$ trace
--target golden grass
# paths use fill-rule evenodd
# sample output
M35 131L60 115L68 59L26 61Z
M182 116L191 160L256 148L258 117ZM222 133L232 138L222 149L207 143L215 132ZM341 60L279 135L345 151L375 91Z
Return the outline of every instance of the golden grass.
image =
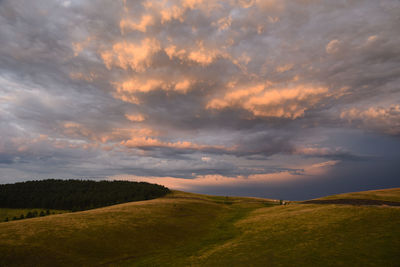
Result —
M400 260L400 208L390 207L300 204L278 205L276 201L254 198L226 197L210 196L175 191L165 197L153 200L121 204L98 209L9 222L0 224L0 266L183 266L378 266L395 266Z
M355 192L348 193L329 196L321 198L319 199L339 199L344 198L344 199L348 198L353 199L372 199L376 200L395 201L400 202L400 188L393 188L389 189L373 190L369 191Z
M233 239L208 252L206 259L198 265L243 266L248 264L256 266L396 266L400 259L400 230L398 226L400 219L400 209L393 207L364 207L325 205L298 205L294 204L289 206L281 206L257 209L235 224L240 234Z

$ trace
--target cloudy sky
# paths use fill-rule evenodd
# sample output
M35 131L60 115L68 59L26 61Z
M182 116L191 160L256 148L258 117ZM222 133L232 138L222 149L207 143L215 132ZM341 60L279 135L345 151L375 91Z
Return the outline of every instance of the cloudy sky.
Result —
M103 0L0 0L0 183L49 178L127 179L160 183L172 188L194 192L228 195L244 195L293 199L302 199L341 192L400 186L400 0L394 0L289 0L155 0Z

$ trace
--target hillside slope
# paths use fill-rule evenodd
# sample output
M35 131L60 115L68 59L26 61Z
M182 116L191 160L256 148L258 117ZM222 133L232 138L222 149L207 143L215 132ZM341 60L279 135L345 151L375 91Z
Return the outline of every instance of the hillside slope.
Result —
M396 266L400 260L400 208L387 206L359 206L337 205L300 204L278 205L277 201L252 198L217 197L178 192L174 192L165 197L153 200L128 203L92 210L10 222L0 223L0 266L69 266L73 265L150 266L335 266Z
M393 201L400 202L400 188L389 188L391 189L372 190L368 191L354 192L342 194L328 196L320 199L370 199L374 200Z

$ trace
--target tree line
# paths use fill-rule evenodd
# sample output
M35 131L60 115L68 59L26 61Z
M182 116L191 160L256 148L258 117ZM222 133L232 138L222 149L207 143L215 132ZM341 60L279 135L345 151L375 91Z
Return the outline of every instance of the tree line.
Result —
M40 216L41 217L46 216L51 214L55 214L55 212L50 212L50 211L48 208L46 211L42 210L39 213L37 210L29 211L24 215L23 213L19 216L7 217L3 220L6 222L7 222L11 220L19 220L27 218L32 218Z
M69 210L74 211L90 209L132 201L148 200L163 196L171 191L167 188L160 185L143 182L117 181L68 180L51 179L39 180L22 182L11 184L4 184L0 185L0 207L7 208L35 208L50 209Z

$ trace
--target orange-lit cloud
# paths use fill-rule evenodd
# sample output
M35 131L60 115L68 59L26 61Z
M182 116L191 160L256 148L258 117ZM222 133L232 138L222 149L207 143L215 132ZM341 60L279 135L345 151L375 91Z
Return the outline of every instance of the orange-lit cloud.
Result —
M154 24L154 18L150 15L143 15L140 21L141 22L136 23L129 19L122 19L120 22L120 28L122 33L124 33L128 30L134 30L144 32L146 32L148 26L150 26Z
M183 48L179 48L175 45L171 44L164 48L165 53L167 54L170 59L177 58L182 61L193 62L203 66L209 65L215 61L218 57L230 57L217 49L205 47L204 43L205 42L201 41L190 47L187 46Z
M92 82L99 76L94 72L84 73L80 72L71 72L70 74L70 78L76 80L83 80L88 82Z
M326 52L329 54L333 54L337 52L338 52L340 45L340 41L336 39L332 40L326 45Z
M66 122L62 125L63 129L63 133L68 136L75 138L87 138L93 140L98 139L98 135L95 134L91 129L80 124L75 122Z
M364 127L368 129L381 131L392 135L396 135L400 134L400 105L392 105L388 107L371 107L367 109L352 108L342 111L340 115L341 118L348 121L349 123L353 123L357 124L361 127Z
M216 58L217 54L215 51L208 51L203 48L201 48L198 50L192 51L188 56L189 59L200 64L204 66L211 64L214 60Z
M77 56L88 46L93 39L94 38L90 36L88 37L87 37L85 41L81 42L74 42L73 41L72 46L74 53L75 58Z
M123 100L123 101L137 104L141 103L137 96L138 93L146 93L157 90L170 91L174 91L185 94L191 87L195 82L191 79L183 77L179 79L175 79L171 77L167 79L156 78L154 79L146 78L148 79L131 79L120 83L114 82L113 84L116 90L113 94L115 98Z
M169 45L164 49L166 53L170 59L173 59L173 57L176 57L182 60L186 57L186 53L187 53L185 49L181 49L177 50L177 47L174 45Z
M156 138L149 136L133 136L128 140L120 142L122 146L129 148L149 148L154 147L154 148L158 147L169 148L180 150L195 150L199 151L208 150L217 150L222 151L230 149L222 146L204 145L193 143L188 141L166 142L160 140Z
M60 125L60 129L64 135L72 139L84 141L91 141L95 143L111 143L120 142L128 140L133 137L142 138L146 138L149 136L157 136L158 132L150 128L143 126L139 128L113 128L107 131L99 133L95 131L88 126L86 126L80 123L74 122L68 121L70 122L65 122ZM127 119L132 120L130 121L140 122L144 120L144 117L140 114L136 114L134 115L126 115Z
M188 91L192 84L192 81L188 79L184 79L184 80L178 82L174 85L174 89L177 91L184 93L186 93Z
M378 39L378 35L372 35L367 38L367 43L369 44L374 42Z
M115 66L115 67L119 67L125 70L129 68L139 72L143 71L151 65L152 60L152 56L156 53L161 49L160 44L156 39L152 38L145 38L139 43L132 43L124 41L120 42L114 44L111 50L106 50L101 52L101 56L104 62L108 69L110 69Z
M108 178L110 179L121 180L142 181L160 184L176 190L195 190L204 187L226 186L233 187L239 187L245 185L254 185L268 183L293 181L316 177L320 177L328 173L333 166L337 165L341 161L325 161L319 163L303 166L303 173L293 173L285 171L284 172L260 174L255 174L247 176L239 176L231 177L220 175L199 175L192 179L169 177L147 177L131 175L117 175Z
M312 147L299 147L295 150L294 154L307 155L327 155L332 151L328 148Z
M292 64L286 64L284 65L278 66L276 69L276 71L280 73L285 72L293 68L294 65Z
M231 25L232 24L232 20L231 16L227 16L229 17L224 17L220 19L215 23L212 24L214 25L221 31L228 29Z
M141 122L145 120L145 117L141 114L125 114L125 117L129 120L133 122Z
M286 5L285 1L275 0L258 0L254 1L246 1L252 3L253 3L259 8L263 10L267 10L270 12L278 13L282 11L285 7ZM242 2L244 2L243 0Z
M325 87L318 87L311 85L299 85L286 88L276 89L268 82L264 84L260 84L246 88L241 88L230 90L221 98L214 98L207 104L207 108L212 109L222 109L230 107L239 107L251 112L254 116L265 117L277 117L295 119L304 115L305 111L311 108L323 99L329 95L329 90Z
M208 13L220 7L222 5L218 1L206 0L192 0L170 1L152 1L148 0L143 3L143 5L147 10L158 14L160 18L161 24L165 24L170 22L176 20L182 23L185 21L186 14L189 10L198 9L207 14Z

